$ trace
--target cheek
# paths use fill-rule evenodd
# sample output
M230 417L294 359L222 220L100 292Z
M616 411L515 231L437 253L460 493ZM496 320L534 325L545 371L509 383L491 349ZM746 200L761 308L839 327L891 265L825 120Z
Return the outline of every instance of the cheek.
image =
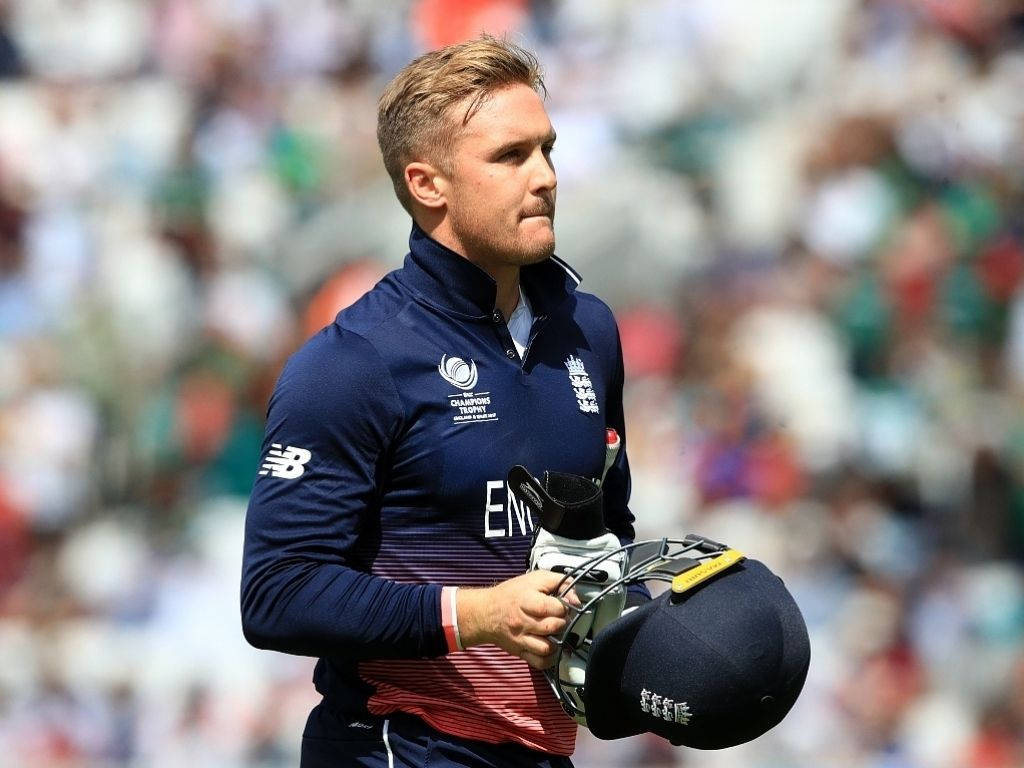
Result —
M518 191L514 180L507 175L499 172L491 172L486 175L474 189L474 200L477 210L484 212L487 217L493 219L507 219L513 216L517 218L521 205L522 196Z
M475 229L488 229L495 230L518 226L520 211L524 194L523 186L515 173L500 167L494 167L481 170L473 175L465 175L453 189L451 197L453 208L459 209L455 216Z
M470 181L464 188L463 201L475 209L490 209L499 201L505 190L505 186L499 172L484 172Z

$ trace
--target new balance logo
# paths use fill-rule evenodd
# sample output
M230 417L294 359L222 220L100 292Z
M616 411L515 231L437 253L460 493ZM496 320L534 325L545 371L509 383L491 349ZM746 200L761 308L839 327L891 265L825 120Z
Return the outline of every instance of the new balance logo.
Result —
M285 479L296 479L304 473L306 463L310 460L312 454L308 450L291 446L284 448L279 444L273 443L259 473L261 475L269 474L274 477Z

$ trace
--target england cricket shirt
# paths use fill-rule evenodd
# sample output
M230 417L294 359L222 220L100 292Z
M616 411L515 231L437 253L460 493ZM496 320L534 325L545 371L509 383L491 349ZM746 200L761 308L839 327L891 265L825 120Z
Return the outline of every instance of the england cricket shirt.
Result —
M623 367L616 325L606 304L577 289L579 275L555 257L521 269L521 284L534 318L524 352L519 354L503 315L495 309L496 285L489 275L413 226L407 261L303 346L287 363L270 400L263 453L247 513L241 601L245 636L257 647L320 657L313 680L326 701L341 712L382 714L402 710L449 734L491 742L511 741L555 754L572 753L576 726L561 710L541 673L492 645L457 651L442 622L442 586L485 586L524 573L537 512L506 488L505 475L514 464L523 464L537 477L550 470L598 478L604 465L606 426L625 436L622 408ZM622 450L603 485L607 527L625 541L633 538L627 459Z

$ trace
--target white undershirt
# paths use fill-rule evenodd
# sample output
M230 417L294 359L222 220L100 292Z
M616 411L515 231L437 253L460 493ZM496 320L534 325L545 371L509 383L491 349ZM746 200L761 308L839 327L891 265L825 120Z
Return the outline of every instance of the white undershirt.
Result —
M533 312L525 295L520 285L519 292L519 301L516 308L507 321L507 326L520 358L523 358L529 339L534 319Z

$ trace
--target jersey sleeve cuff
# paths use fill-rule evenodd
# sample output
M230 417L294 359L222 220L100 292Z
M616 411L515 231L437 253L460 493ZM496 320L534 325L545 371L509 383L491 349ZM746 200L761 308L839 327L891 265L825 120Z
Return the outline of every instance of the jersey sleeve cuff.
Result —
M444 586L441 591L441 613L442 625L449 654L463 649L458 627L457 612L457 595L458 587Z

